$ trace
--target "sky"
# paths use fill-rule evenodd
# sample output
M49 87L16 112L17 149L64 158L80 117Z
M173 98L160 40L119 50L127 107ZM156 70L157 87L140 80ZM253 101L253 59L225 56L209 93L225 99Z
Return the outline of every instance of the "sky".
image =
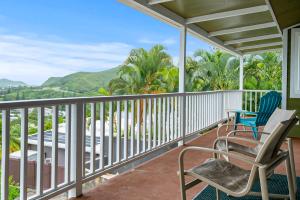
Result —
M173 58L174 65L178 63L179 50L179 30L169 25L122 4L116 0L53 0L49 1L41 0L7 0L5 1L0 1L0 78L5 78L18 81L22 81L31 85L40 85L50 77L58 77L80 71L87 71L89 72L100 71L121 65L127 57L131 49L136 48L144 48L148 49L157 44L163 44L167 49L167 51ZM198 39L188 36L187 45L187 54L191 56L196 49L213 49L210 45Z

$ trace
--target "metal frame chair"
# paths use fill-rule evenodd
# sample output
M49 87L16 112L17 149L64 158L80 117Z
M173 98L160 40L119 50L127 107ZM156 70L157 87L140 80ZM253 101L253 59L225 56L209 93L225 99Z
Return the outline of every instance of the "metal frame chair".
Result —
M269 119L262 132L256 132L261 135L260 141L248 138L244 138L244 140L256 145L251 147L239 144L240 143L234 142L233 138L238 137L244 137L239 133L247 133L252 131L244 130L235 130L228 133L226 137L230 137L231 141L226 140L226 138L221 138L220 137L220 131L223 127L228 125L223 125L218 128L217 133L218 138L220 138L217 142L214 143L213 148L219 150L229 152L236 152L252 157L256 157L259 149L273 130L277 123L295 118L296 112L295 110L285 110L277 108L273 113ZM287 143L289 153L289 157L292 169L293 180L294 186L294 190L297 191L296 174L293 146L292 139L287 137L284 142Z
M277 124L276 128L271 132L262 145L254 159L234 153L207 148L199 147L188 147L182 150L179 156L179 170L182 200L186 200L186 190L201 182L204 182L216 188L216 194L217 200L220 200L220 190L231 196L238 197L247 196L245 195L262 196L262 200L267 200L271 197L282 198L289 198L292 200L296 200L293 184L291 165L289 157L289 152L281 150L280 148L286 137L291 126L294 126L298 120L297 117ZM283 162L284 160L286 164L289 191L289 195L277 194L268 194L267 177L267 173ZM184 169L184 158L187 152L194 151L213 153L213 158L191 169L187 170ZM221 159L221 155L233 158L251 165L251 170L246 170L226 160ZM258 173L261 186L261 193L251 192L251 187L257 179L257 173ZM186 184L185 181L185 176L190 176L194 178L194 180ZM248 139L234 137L235 140L244 141ZM226 137L227 142L232 138ZM215 140L220 140L224 138L218 138Z

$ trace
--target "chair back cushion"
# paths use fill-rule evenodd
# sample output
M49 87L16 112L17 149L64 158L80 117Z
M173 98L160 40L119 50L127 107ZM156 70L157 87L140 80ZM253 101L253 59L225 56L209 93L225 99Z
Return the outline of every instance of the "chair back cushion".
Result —
M278 123L274 129L266 139L264 143L259 150L255 161L263 164L266 164L270 162L274 157L278 155L281 146L287 136L289 132L292 128L297 122L299 118L294 117L293 118L286 121L280 122L279 125Z
M278 124L281 122L289 120L295 117L296 113L296 111L294 110L286 110L278 108L276 108L276 109L271 116L267 122L267 123L262 131L268 133L272 133ZM265 141L266 137L268 137L268 135L264 134L261 137L260 141L263 142Z
M256 121L256 126L261 126L265 125L272 114L275 110L277 108L280 106L282 97L281 98L281 94L275 91L273 91L269 92L261 97L260 101L259 110Z

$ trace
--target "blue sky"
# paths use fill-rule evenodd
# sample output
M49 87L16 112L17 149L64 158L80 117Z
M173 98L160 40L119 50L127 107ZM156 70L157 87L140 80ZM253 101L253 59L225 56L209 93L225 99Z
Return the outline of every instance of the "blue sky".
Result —
M8 78L14 80L20 80L33 85L38 85L45 81L49 76L63 76L67 74L79 71L99 71L120 65L126 58L131 49L143 47L148 49L155 44L159 43L165 45L168 53L172 55L175 64L177 63L179 51L179 31L175 28L137 11L120 3L115 0L53 0L49 1L39 0L28 0L24 1L16 0L8 0L4 1L0 1L0 78ZM212 49L209 45L189 35L188 40L187 51L190 56L197 49Z

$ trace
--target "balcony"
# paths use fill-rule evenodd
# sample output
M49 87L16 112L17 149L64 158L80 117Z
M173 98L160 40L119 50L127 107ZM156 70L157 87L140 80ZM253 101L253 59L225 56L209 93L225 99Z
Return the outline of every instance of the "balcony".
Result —
M178 198L177 157L181 147L175 147L192 139L196 139L187 145L196 144L202 146L211 146L216 135L214 130L200 136L205 130L213 128L228 119L226 109L247 109L253 111L257 110L260 97L268 91L215 91L191 93L178 93L151 95L117 96L24 101L0 103L0 109L2 113L2 170L1 189L3 193L9 190L8 178L10 174L20 186L20 199L48 199L68 192L68 197L80 196L84 184L108 173L124 172L133 167L135 169L118 176L107 182L85 195L89 199L122 199L125 194L127 199L147 199L152 198L165 199ZM9 153L11 116L12 114L21 116L21 148L20 152ZM28 128L32 122L28 115L36 115L38 128L38 133L29 135ZM52 125L48 131L44 123L50 117L52 121ZM206 158L205 154L196 157L191 163L198 162ZM136 166L162 154L163 155L136 168ZM193 196L201 188L197 188L189 195ZM166 193L162 191L175 191ZM85 186L84 191L89 188Z

